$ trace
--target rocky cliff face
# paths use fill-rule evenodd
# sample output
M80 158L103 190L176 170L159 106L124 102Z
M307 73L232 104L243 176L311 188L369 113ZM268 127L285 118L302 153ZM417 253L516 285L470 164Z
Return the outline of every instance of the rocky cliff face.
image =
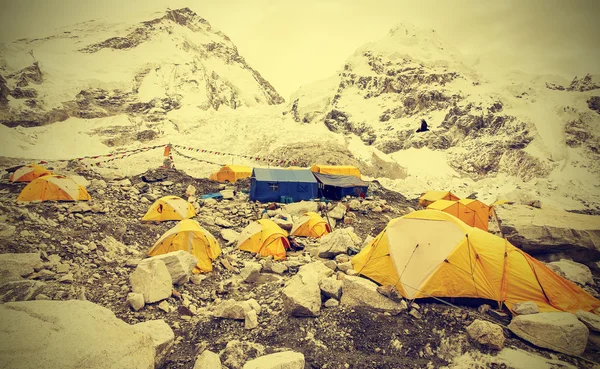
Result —
M558 135L566 135L566 143L569 147L590 146L589 152L596 150L600 116L590 114L597 106L598 83L590 76L575 80L567 87L542 82L523 75L493 80L494 76L481 77L465 58L442 43L435 32L402 26L391 31L383 40L362 46L351 56L338 74L326 83L304 86L291 98L289 110L298 122L324 124L332 131L356 134L367 144L375 147L388 154L411 148L426 148L446 151L449 164L458 171L476 177L503 172L527 180L536 177L545 177L558 167L557 158L547 153L540 154L529 145L535 140L544 141L544 130L559 131ZM422 118L429 124L430 131L421 133L416 132ZM551 123L546 121L545 116L531 114L538 110L553 114ZM557 147L555 143L546 141L541 145Z
M152 15L150 20L134 24L106 24L95 21L82 23L46 38L20 40L0 47L0 123L9 126L37 126L64 120L69 117L94 118L123 114L143 116L144 120L157 122L163 120L165 112L187 106L218 110L223 107L234 109L244 106L281 104L284 100L260 74L249 66L226 35L213 29L209 23L189 9L185 8Z

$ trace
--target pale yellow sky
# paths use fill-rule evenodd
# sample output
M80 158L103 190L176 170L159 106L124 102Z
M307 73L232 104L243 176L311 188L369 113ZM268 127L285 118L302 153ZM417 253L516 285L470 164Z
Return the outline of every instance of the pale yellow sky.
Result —
M512 68L535 72L560 74L568 79L588 72L600 74L600 1L592 0L492 0L413 1L395 0L217 0L204 1L182 0L167 1L153 0L61 0L19 0L15 1L0 1L0 41L8 41L24 37L38 37L48 35L57 27L96 18L117 17L124 19L136 12L188 6L230 37L251 66L259 71L286 99L300 85L331 76L342 67L346 59L362 44L382 38L396 24L406 22L422 27L433 28L446 40L465 54L481 58L482 63L497 62Z

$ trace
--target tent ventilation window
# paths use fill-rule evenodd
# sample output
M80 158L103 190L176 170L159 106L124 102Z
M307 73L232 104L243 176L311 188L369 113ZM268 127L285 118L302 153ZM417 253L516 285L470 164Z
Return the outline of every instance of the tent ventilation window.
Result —
M269 187L270 191L274 191L275 192L279 190L279 184L277 183L269 183Z

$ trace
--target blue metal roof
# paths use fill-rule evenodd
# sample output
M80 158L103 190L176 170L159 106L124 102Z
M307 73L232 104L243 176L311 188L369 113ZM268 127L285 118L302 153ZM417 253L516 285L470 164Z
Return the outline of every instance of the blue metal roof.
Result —
M311 171L307 169L290 170L286 169L278 169L258 168L254 168L253 171L252 177L259 181L288 182L318 183L317 182Z

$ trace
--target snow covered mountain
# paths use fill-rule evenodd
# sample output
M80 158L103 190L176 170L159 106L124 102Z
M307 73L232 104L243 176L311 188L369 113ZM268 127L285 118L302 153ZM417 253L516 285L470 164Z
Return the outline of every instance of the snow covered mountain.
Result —
M234 109L241 107L283 103L283 99L268 82L239 55L236 47L226 35L213 29L209 23L188 8L163 12L125 23L90 21L66 28L59 33L44 38L24 39L0 46L0 123L10 127L19 126L37 126L64 120L70 117L87 118L107 117L124 113L147 121L162 122L165 112L187 106L218 110L222 105Z

